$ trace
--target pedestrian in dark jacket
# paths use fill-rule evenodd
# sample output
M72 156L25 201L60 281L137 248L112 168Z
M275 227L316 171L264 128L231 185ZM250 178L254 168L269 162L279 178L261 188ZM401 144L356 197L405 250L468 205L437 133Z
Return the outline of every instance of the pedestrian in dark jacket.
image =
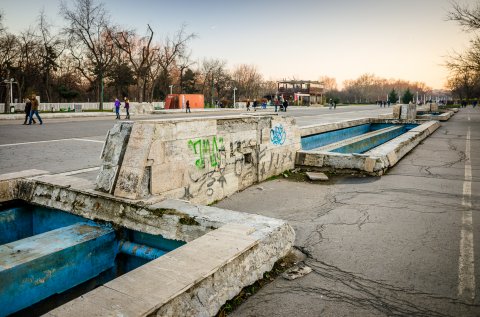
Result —
M125 103L124 107L126 110L126 118L124 119L130 119L129 108L129 101L127 97L125 97L124 100L124 105Z
M25 110L25 119L23 125L26 125L28 120L29 120L31 112L32 105L32 101L31 103L30 99L26 98L25 101L26 101ZM36 122L33 118L32 120L35 125Z
M33 119L33 115L36 115L41 125L43 124L43 122L38 112L39 104L38 100L36 99L36 95L34 94L32 94L31 98L32 106L30 114L30 119L28 124L30 125L31 124Z
M186 102L186 113L191 113L190 104L188 99Z
M285 99L283 103L283 111L286 112L287 110L288 105L289 105L287 100Z

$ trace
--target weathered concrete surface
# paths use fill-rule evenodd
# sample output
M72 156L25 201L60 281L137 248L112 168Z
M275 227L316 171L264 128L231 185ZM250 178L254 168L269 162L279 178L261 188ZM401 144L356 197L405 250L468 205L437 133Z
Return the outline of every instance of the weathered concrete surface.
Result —
M114 149L125 155L113 155L114 159L113 163L108 155L103 155L104 162L97 183L97 188L107 192L113 192L115 196L131 199L145 198L151 195L166 198L178 198L200 203L210 203L223 198L256 183L294 167L294 154L300 147L300 135L294 119L280 116L249 115L247 116L232 116L178 120L139 121L134 124L130 136L121 138L116 136L115 130L121 130L117 125L109 135L105 149ZM116 150L127 143L124 150Z
M160 316L177 316L181 315L204 316L214 315L225 302L239 293L241 289L262 277L264 272L271 270L275 262L289 252L294 240L294 231L286 222L262 216L191 204L184 201L168 200L159 202L154 200L136 201L116 198L108 194L94 191L92 182L76 177L57 175L43 175L30 178L21 178L17 175L0 176L0 201L19 199L43 206L59 209L94 220L107 221L131 229L153 234L160 234L166 238L190 242L164 256L105 285L49 313L49 316L136 315L156 314Z
M326 183L291 182L291 178L263 183L261 192L254 187L232 196L217 204L218 207L252 211L267 216L280 218L289 221L297 232L295 246L309 255L305 263L314 270L308 276L291 281L279 278L248 299L231 316L478 316L480 309L480 247L480 200L480 112L470 107L462 110L409 153L382 177L370 178L337 177ZM463 212L470 209L461 203L468 199L463 190L469 178L465 176L465 169L469 162L471 166L471 208L473 215L471 230L473 234L475 297L473 301L458 294L459 282L459 265ZM470 131L470 160L466 160L468 128Z
M133 123L129 122L124 122L115 125L108 133L106 139L101 155L102 164L96 181L97 186L96 189L109 193L112 193L115 186L119 168L124 156L127 143L131 133Z
M323 147L327 150L303 150L297 152L296 159L296 166L304 168L317 168L330 171L334 171L339 173L344 172L348 173L358 171L376 175L383 175L387 169L393 166L407 153L432 133L441 125L436 121L429 121L373 149L362 154L347 154L328 152L329 146ZM337 124L330 124L323 127L323 131L329 131L337 128ZM344 127L351 126L355 121L342 123ZM369 122L388 122L388 120L380 120L370 119ZM393 119L392 123L398 122ZM322 130L319 127L315 130ZM406 121L410 123L415 121ZM308 128L310 132L313 129Z

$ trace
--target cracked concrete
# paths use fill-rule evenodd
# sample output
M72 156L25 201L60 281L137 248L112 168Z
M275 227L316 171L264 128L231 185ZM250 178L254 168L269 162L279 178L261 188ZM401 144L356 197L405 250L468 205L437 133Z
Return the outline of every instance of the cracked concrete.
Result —
M278 278L251 297L234 312L233 316L462 316L480 316L480 286L476 286L476 297L473 304L460 300L457 294L460 229L462 225L462 186L464 178L467 114L473 118L467 123L471 126L472 202L476 268L480 268L480 216L478 212L480 204L480 111L468 108L462 110L407 155L383 177L335 177L326 183L300 182L289 179L279 179L261 184L261 192L255 186L217 203L218 207L252 212L289 221L296 232L295 247L308 255L305 264L313 269L312 273L293 281ZM476 269L475 278L480 281L480 269Z

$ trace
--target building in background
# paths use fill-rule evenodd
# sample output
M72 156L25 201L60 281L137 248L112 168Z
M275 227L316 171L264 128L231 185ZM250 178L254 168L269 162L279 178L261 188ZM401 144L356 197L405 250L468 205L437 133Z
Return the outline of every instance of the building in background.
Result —
M321 104L323 103L324 87L322 83L318 81L293 80L289 81L278 81L277 86L278 95L282 96L286 99L292 101L297 105L310 105Z
M165 100L165 109L186 109L186 101L189 100L190 107L191 109L196 108L204 108L204 94L168 94Z

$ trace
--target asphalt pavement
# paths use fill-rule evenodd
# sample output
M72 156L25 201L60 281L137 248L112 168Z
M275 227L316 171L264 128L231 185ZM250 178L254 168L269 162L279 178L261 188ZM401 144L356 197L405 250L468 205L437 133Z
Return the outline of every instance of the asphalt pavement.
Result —
M251 297L234 312L234 316L480 316L480 218L479 213L480 145L480 108L469 108L463 109L407 155L383 177L333 177L326 184L307 181L301 176L276 179L253 186L218 203L219 207L285 219L294 227L297 236L295 247L307 255L305 263L313 269L313 273L289 282L279 277ZM100 162L100 154L107 131L116 121L112 118L66 118L62 119L46 119L44 125L23 126L19 120L0 121L0 174L28 169L39 169L57 173L77 173L77 177L94 180ZM349 107L300 109L289 109L286 115L294 116L300 126L378 115L392 110L375 106L353 106ZM168 114L133 117L133 120L151 118L173 118L187 116L232 115L232 113L216 113Z
M254 213L287 220L294 228L296 233L295 247L308 255L305 264L313 269L312 273L292 281L279 277L251 297L234 312L231 316L480 316L480 140L480 109L467 108L462 110L407 155L383 177L334 177L328 182L311 182L300 176L281 178L259 184L219 202L218 207Z

